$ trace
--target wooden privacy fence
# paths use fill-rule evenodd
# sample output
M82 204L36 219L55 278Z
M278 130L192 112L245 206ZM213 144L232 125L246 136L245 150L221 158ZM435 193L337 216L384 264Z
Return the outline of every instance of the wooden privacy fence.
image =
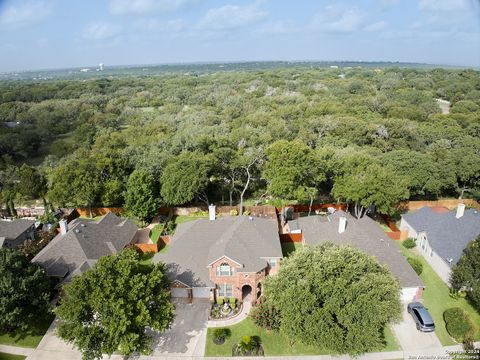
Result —
M90 210L93 217L101 216L105 215L110 212L111 212L117 215L122 215L124 211L124 209L120 207L94 207L90 208L80 207L81 208L76 208L76 210L81 217L86 217L90 216Z
M332 207L336 209L337 210L346 210L347 206L347 205L342 203L338 204L329 203L325 204L312 204L311 210L313 212L317 210L322 211L327 211L328 207ZM294 212L303 213L308 213L309 211L309 206L310 205L306 204L297 205L287 205L283 207L292 207ZM277 211L280 213L282 209L283 208L277 208Z
M134 244L134 245L136 249L143 253L148 253L152 252L157 253L158 251L158 244L155 244L138 243Z
M419 209L425 206L432 207L445 207L451 210L455 209L459 203L463 203L467 206L471 206L480 211L480 204L476 200L472 199L440 199L442 200L424 201L410 201L400 202L396 207L401 211L410 211Z
M302 243L303 241L303 234L299 233L293 233L295 234L288 233L286 234L280 234L280 239L281 243Z

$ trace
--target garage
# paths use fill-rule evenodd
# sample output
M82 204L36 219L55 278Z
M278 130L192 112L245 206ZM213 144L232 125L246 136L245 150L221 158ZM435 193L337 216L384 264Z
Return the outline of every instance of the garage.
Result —
M404 302L408 302L419 299L417 297L417 296L419 293L419 288L417 287L410 287L408 288L402 288L401 293L401 301Z
M212 296L211 288L207 287L194 287L192 288L193 292L193 297L196 298L205 298L210 299Z
M187 298L188 296L189 289L185 288L176 288L172 287L171 290L171 296L175 298L183 298L181 297Z

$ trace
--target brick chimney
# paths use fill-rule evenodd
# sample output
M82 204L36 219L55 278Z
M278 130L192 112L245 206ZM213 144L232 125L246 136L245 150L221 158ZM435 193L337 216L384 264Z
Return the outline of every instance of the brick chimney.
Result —
M339 225L338 230L339 234L341 234L345 232L347 220L346 217L342 216L340 216L339 219Z
M210 221L214 221L216 218L215 209L216 211L216 206L212 204L211 205L210 204L208 208L209 214L209 219Z
M459 203L457 207L456 216L457 219L461 218L464 214L465 208L465 204L461 203Z

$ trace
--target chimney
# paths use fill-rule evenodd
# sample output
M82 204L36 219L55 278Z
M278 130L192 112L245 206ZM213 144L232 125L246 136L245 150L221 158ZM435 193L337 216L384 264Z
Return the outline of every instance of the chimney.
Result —
M346 224L347 220L346 217L342 216L340 217L339 218L339 226L338 230L339 234L344 233L346 228Z
M68 224L66 219L61 219L59 223L60 227L60 232L63 236L64 235L67 233L68 229Z
M457 219L461 218L464 214L465 208L465 204L461 203L459 203L457 207L456 216Z
M215 205L211 204L211 206L210 204L208 208L209 214L209 220L212 221L216 219L215 211L216 207Z

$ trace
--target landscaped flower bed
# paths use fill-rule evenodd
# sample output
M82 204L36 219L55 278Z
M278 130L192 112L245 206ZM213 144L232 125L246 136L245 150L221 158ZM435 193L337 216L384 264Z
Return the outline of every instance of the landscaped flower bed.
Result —
M216 302L212 304L212 307L210 313L210 320L218 320L227 319L232 317L238 314L241 309L241 302L234 298L218 298Z

